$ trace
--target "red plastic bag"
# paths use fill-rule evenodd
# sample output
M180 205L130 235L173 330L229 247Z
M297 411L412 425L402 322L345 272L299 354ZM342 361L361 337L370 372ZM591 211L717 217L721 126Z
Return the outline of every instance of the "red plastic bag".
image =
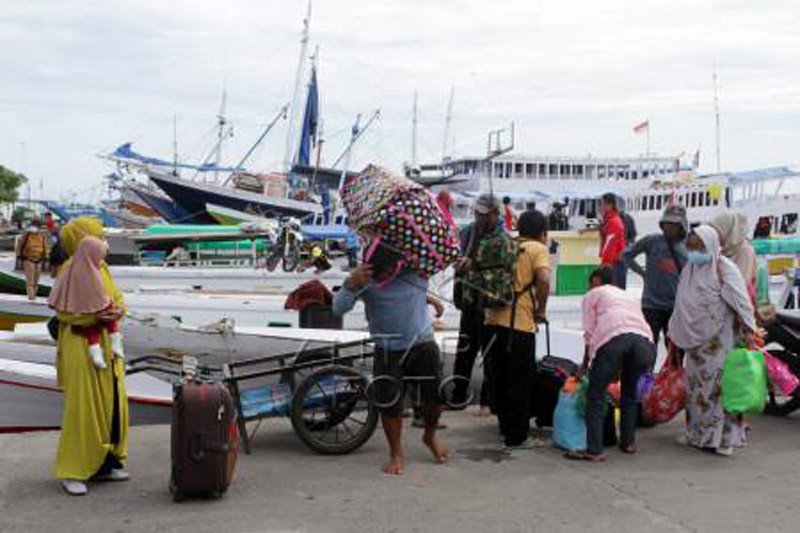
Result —
M613 401L616 406L621 406L621 384L620 380L618 380L610 384L609 384L606 390L611 397Z
M672 347L660 371L655 377L653 385L649 392L645 397L642 407L642 418L649 423L656 424L669 422L684 408L685 402L686 380L685 371L677 362L677 348Z

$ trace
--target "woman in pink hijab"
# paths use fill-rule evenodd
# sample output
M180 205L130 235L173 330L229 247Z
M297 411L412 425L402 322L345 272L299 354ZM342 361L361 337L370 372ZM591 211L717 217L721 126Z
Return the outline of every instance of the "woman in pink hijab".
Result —
M80 243L72 260L60 274L49 298L49 306L59 312L91 314L115 311L112 297L104 288L101 267L109 249L106 243L94 237L86 236ZM80 327L73 327L73 330L85 337L87 341L89 355L94 365L101 370L106 368L101 345L101 330L105 329L108 333L112 351L116 356L124 359L124 352L118 320L99 320L95 325Z

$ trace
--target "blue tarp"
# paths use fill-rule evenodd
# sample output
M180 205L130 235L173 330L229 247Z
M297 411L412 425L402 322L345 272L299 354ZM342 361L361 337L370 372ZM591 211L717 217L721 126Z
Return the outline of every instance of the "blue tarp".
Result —
M776 180L794 177L800 175L797 171L785 166L740 172L734 172L729 174L729 179L730 183L735 184L772 180Z
M354 237L356 232L348 226L341 224L330 224L328 225L305 225L301 226L301 231L304 237L308 239L346 239Z
M147 165L195 170L202 172L216 171L227 172L241 171L243 169L239 167L221 167L210 164L198 165L192 165L168 161L142 155L132 150L132 143L121 144L111 155L112 158L131 160Z

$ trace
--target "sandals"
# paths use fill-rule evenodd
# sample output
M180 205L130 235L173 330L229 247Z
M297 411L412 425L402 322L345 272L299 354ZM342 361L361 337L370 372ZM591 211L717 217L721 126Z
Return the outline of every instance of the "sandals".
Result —
M626 445L620 444L619 447L620 451L626 454L631 455L635 454L637 450L636 449L635 445L631 444L632 445Z
M595 455L587 453L583 451L577 451L573 450L566 453L564 456L567 460L593 462L597 463L604 462L607 458L603 455Z

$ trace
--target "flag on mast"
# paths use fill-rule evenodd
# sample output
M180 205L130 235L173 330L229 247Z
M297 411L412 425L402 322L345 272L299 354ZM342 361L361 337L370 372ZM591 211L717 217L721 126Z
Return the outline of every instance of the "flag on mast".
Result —
M316 137L318 124L319 104L319 99L317 83L316 68L313 66L309 87L300 140L300 144L297 157L297 163L302 166L307 166L310 164L311 148L316 145Z
M634 125L633 129L633 133L638 135L644 133L648 132L649 128L649 119L642 122L635 125Z

